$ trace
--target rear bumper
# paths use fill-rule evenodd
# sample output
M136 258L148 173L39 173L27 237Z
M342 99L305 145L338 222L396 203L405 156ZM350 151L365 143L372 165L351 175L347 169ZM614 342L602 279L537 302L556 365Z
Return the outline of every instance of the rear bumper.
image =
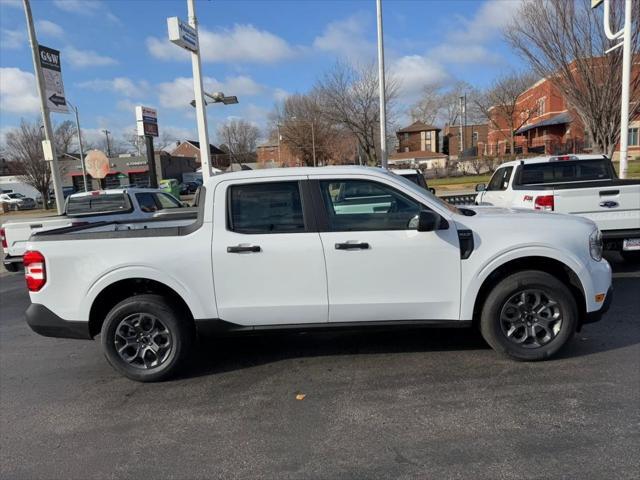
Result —
M27 323L32 330L41 335L49 337L83 339L91 339L88 322L67 321L58 316L46 307L40 304L32 303L26 310L25 315Z
M617 251L622 250L622 246L623 240L628 239L635 239L640 238L640 229L624 229L620 230L605 230L601 232L603 240L605 250L613 250Z
M582 322L582 324L586 324L593 323L597 322L601 320L603 315L607 313L613 300L613 287L609 287L606 296L605 301L599 311L588 312Z
M22 268L23 264L23 256L14 256L6 255L3 259L3 264L8 271L14 272Z

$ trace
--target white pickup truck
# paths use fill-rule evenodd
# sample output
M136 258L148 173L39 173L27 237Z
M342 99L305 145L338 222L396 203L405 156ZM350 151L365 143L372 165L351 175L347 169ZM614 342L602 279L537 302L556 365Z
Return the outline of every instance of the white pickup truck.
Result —
M507 162L499 166L487 185L481 184L476 186L476 204L503 207L541 210L580 215L593 220L602 232L605 250L618 250L627 261L640 261L640 180L618 180L611 161L604 155L563 155L532 158Z
M412 326L478 326L487 342L497 351L521 360L542 360L555 354L583 324L598 320L611 302L611 269L602 256L601 234L593 222L582 217L484 207L457 209L410 181L382 170L363 167L325 167L243 171L212 177L200 191L197 220L168 215L166 220L104 223L36 233L30 238L24 258L25 274L32 304L26 309L27 322L35 332L51 337L92 338L100 334L103 351L114 368L131 379L147 382L166 378L176 372L188 356L196 335L206 332L228 333L258 330Z
M182 207L182 203L171 195L154 189L134 188L127 189L113 189L74 194L69 196L66 201L64 215L58 216L16 220L10 220L0 226L0 239L4 253L3 264L8 271L17 271L22 264L22 258L27 241L32 234L42 231L101 221L147 219L151 218L159 211L166 209Z

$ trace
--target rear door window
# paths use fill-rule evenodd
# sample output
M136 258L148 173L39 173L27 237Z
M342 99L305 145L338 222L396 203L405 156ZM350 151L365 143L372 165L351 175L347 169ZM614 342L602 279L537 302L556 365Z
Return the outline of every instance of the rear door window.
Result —
M507 190L513 169L514 167L510 166L501 168L496 171L488 184L487 191L498 191Z
M91 215L118 213L126 212L131 210L131 203L128 195L122 193L112 194L84 195L76 197L69 197L67 203L67 214L72 216Z
M161 194L156 194L156 199L160 209L178 208L182 206L177 199L170 195L163 193L159 193Z
M158 210L158 206L157 205L153 194L149 192L145 192L136 194L136 199L142 212L149 213L154 212Z
M229 206L228 225L229 229L237 233L252 234L298 233L305 231L305 227L300 189L297 181L283 182L255 183L240 185L234 185L230 187L228 197Z

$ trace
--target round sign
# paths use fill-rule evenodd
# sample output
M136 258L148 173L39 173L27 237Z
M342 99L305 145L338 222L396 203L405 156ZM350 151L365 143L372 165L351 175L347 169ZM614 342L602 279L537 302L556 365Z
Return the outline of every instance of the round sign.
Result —
M105 153L99 150L90 150L85 157L85 167L87 171L93 178L100 179L105 178L109 171L110 167L109 160Z

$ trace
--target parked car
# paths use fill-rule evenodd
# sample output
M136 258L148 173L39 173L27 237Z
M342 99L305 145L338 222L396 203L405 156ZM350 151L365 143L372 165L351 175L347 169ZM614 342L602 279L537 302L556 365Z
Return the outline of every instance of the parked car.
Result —
M121 219L131 220L149 218L153 217L156 212L165 209L184 207L182 203L171 195L152 189L114 189L74 194L67 198L64 215L30 219L26 220L9 220L1 226L0 231L4 256L3 264L8 271L16 271L22 264L22 258L27 240L33 233L51 229L83 224Z
M460 327L478 325L485 339L495 350L518 360L543 360L556 354L583 324L598 320L611 301L611 269L602 255L601 233L590 219L532 211L513 212L491 207L457 208L440 200L409 180L380 169L360 167L269 169L237 172L211 177L199 191L198 218L190 219L169 212L167 219L135 222L115 221L35 233L29 240L24 258L26 280L32 302L25 315L34 332L53 337L92 338L101 333L102 350L113 367L129 378L141 381L161 380L175 374L185 362L198 334L326 328L433 326Z
M0 202L6 210L14 210L12 211L32 209L36 207L36 203L34 199L30 197L26 197L20 193L14 192L8 193L0 193Z
M418 169L391 169L390 171L395 174L403 177L415 183L424 189L428 190L433 194L437 193L435 189L428 186L424 174Z
M180 191L180 195L192 195L196 192L200 185L200 184L194 181L195 182L189 182L183 183L179 185Z
M640 261L640 180L619 180L610 159L602 155L563 155L539 157L507 162L499 166L487 185L483 184L476 185L476 204L549 211L579 215L593 220L602 232L605 249L618 251L628 261Z

